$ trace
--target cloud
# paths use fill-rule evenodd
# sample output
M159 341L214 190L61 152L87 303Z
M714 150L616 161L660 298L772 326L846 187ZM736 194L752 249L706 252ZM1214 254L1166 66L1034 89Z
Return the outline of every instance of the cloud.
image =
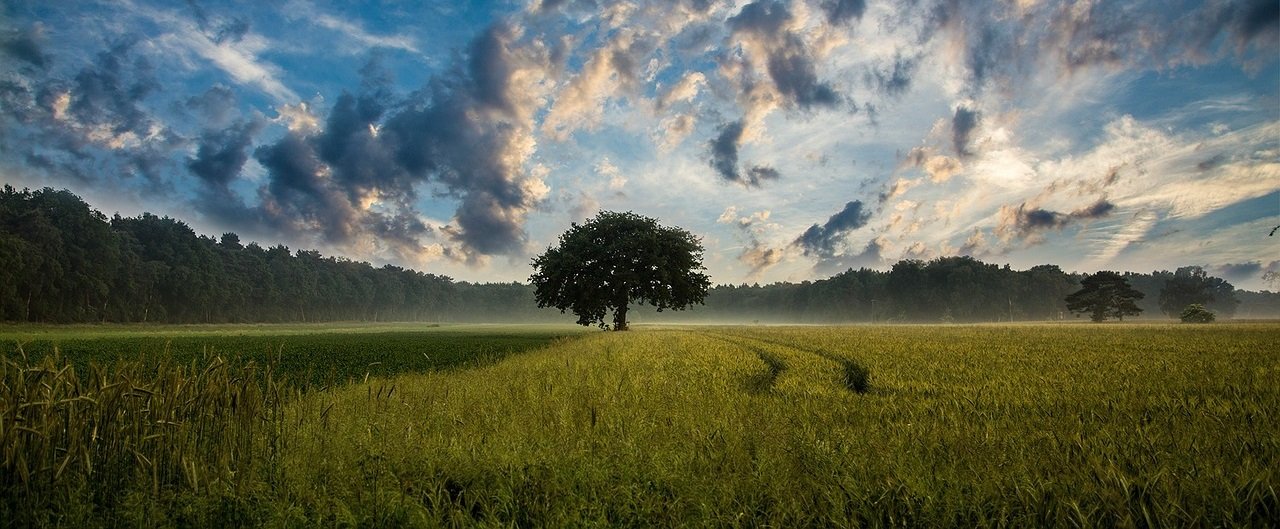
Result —
M1196 168L1201 171L1208 171L1216 168L1222 165L1228 161L1228 157L1223 153L1217 153L1211 157L1197 163Z
M757 278L770 268L778 264L784 259L786 254L785 249L779 248L771 248L766 246L758 240L753 240L738 257L740 261L749 267L749 278Z
M372 35L359 25L328 14L313 13L308 19L317 25L337 32L366 48L381 48L398 49L416 54L420 52L413 38L406 35Z
M742 177L738 169L739 147L743 133L743 122L739 120L721 126L718 136L709 143L711 158L710 164L722 179L733 182L742 182Z
M1100 199L1093 203L1068 213L1062 213L1033 206L1025 202L1016 207L1004 206L999 213L999 223L996 229L997 233L1006 240L1012 237L1035 240L1034 236L1040 232L1051 229L1061 229L1076 221L1097 219L1109 216L1117 206L1105 199Z
M973 154L969 149L970 145L970 137L974 129L978 126L980 115L977 111L960 105L956 110L952 121L953 141L953 145L956 155L962 158L969 156Z
M986 250L988 244L985 236L982 230L975 228L963 244L958 251L958 255L979 256Z
M739 148L744 132L743 121L740 120L723 125L718 136L709 143L709 148L711 156L710 164L720 177L724 180L740 184L748 188L759 187L765 180L777 180L781 174L775 169L769 166L755 165L749 168L744 172L739 169Z
M852 268L873 267L884 265L885 261L886 241L881 237L871 238L857 253L844 252L826 256L820 256L813 269L817 274L829 274L841 272Z
M607 179L607 188L614 191L618 191L626 186L628 179L622 175L621 170L617 167L605 156L594 168L597 174L603 178Z
M924 169L934 183L940 183L948 181L950 178L962 170L962 166L960 162L954 158L939 155L930 157L924 164Z
M277 117L275 121L284 123L287 128L290 132L311 133L320 130L320 120L312 111L309 105L305 102L300 102L294 105L286 104L276 107Z
M542 133L559 141L567 140L574 131L580 129L594 129L602 118L605 104L612 95L619 92L634 93L638 90L639 82L637 73L640 61L652 50L655 43L631 30L621 30L589 57L578 74L572 78L556 97L542 124Z
M212 186L224 188L237 178L249 157L249 150L253 143L253 139L263 125L259 120L250 120L222 130L208 130L199 139L197 151L194 157L188 159L187 167L203 181Z
M833 107L842 100L831 86L817 79L814 54L798 30L799 22L783 3L772 0L760 0L743 7L739 13L727 20L732 36L752 55L748 64L753 71L766 73L784 106L806 110L815 106Z
M220 44L227 42L238 42L248 35L251 28L250 22L246 18L236 17L221 26L218 30L214 38L214 42Z
M232 90L224 85L218 84L211 87L198 96L189 97L184 103L184 107L194 112L202 125L208 128L220 128L228 126L238 113L236 96Z
M134 176L146 180L136 184L159 196L172 190L166 178L173 151L185 145L185 139L168 128L148 110L146 102L160 89L152 62L134 52L137 40L131 37L118 40L105 50L91 56L87 64L63 77L49 69L24 69L14 71L20 77L0 79L0 151L8 163L16 165L23 160L28 168L48 177L73 179L79 185L105 183L104 187L125 187Z
M307 232L320 232L327 242L343 244L352 242L354 234L358 231L357 212L342 192L327 185L331 171L319 158L313 146L304 138L289 132L278 143L259 147L256 151L257 161L269 170L270 180L262 193L262 208L277 229L296 235Z
M366 93L340 95L320 129L307 135L300 130L286 134L278 143L258 148L258 161L268 169L269 183L261 190L264 218L295 229L320 233L327 242L352 245L355 235L377 228L401 236L401 246L416 251L431 247L423 241L411 244L410 237L432 233L418 227L415 205L419 186L432 181L459 201L452 226L441 232L460 247L436 253L479 263L485 255L518 253L525 248L524 217L549 191L541 178L526 171L525 164L533 150L532 124L534 112L542 105L541 88L548 65L547 52L538 40L522 41L518 30L499 22L480 34L450 75L437 79L413 99L396 104L397 111L389 113L375 82L365 83Z
M870 217L870 212L864 211L862 202L855 200L846 203L843 209L830 217L823 225L813 224L791 244L800 248L806 256L830 257L834 255L837 243L841 242L848 233L866 225Z
M945 52L964 68L963 96L975 97L992 85L1004 90L1032 76L1051 72L1062 78L1098 69L1113 71L1131 67L1163 69L1185 65L1202 65L1229 53L1247 62L1251 51L1259 62L1271 61L1280 31L1280 8L1268 0L1224 0L1186 4L1171 4L1157 0L1128 2L964 2L941 0L923 9L916 2L900 6L902 18L921 20L917 29L922 41L939 40Z
M922 57L905 57L898 51L887 64L879 63L868 67L864 80L870 85L874 87L881 93L892 97L901 96L909 90Z
M271 50L274 44L261 36L249 34L249 23L237 24L234 19L216 32L207 31L208 19L198 7L196 23L170 12L157 9L138 9L139 13L166 27L170 32L151 40L150 42L183 55L193 54L209 62L224 72L239 84L253 86L282 103L291 103L301 99L281 81L282 72L273 64L260 60L258 56L261 52Z
M821 7L826 15L827 22L834 25L849 24L860 20L866 11L866 4L865 0L826 0L821 3Z
M700 72L695 71L687 73L674 85L660 96L655 104L656 109L660 111L668 108L676 103L692 101L698 94L700 87L706 85L707 80L704 74Z
M678 114L665 119L659 123L658 127L653 134L654 139L660 150L664 152L672 150L683 142L693 132L696 125L696 120L691 114Z
M739 237L745 242L744 250L738 255L738 260L749 267L747 278L752 279L760 277L765 271L779 263L785 258L787 253L785 248L773 248L760 241L760 234L766 226L771 227L777 227L767 222L772 213L768 210L758 211L746 216L739 217L736 206L728 206L717 219L717 223L730 224L738 228Z
M748 187L758 187L766 180L775 180L780 177L780 173L774 168L767 166L756 165L749 168L745 174L745 178L742 182Z
M51 63L51 59L43 50L43 44L46 39L43 25L36 23L23 30L8 30L0 35L0 51L9 56L27 63L40 69L44 69Z
M934 150L930 148L916 147L909 151L903 161L904 166L921 168L933 183L944 183L963 170L963 164L958 160L949 156L933 154ZM895 189L885 196L885 200L906 191L907 187L900 189L895 184Z
M134 41L122 41L110 49L99 54L96 63L80 71L74 78L69 91L70 101L68 111L79 123L110 135L114 141L127 141L121 137L126 134L145 135L151 128L152 118L140 105L141 101L160 87L154 76L154 68L145 58L129 56Z
M1231 263L1223 264L1211 267L1211 271L1212 275L1235 281L1240 281L1260 278L1264 271L1263 263L1260 261L1251 261L1240 263ZM1266 268L1275 268L1280 262L1274 261Z

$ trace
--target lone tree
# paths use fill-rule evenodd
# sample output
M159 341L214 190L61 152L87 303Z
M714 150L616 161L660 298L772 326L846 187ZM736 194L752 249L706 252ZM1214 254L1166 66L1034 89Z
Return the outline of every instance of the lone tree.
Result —
M605 312L613 309L613 330L627 330L627 309L632 302L652 305L659 311L666 309L680 310L704 301L710 282L701 261L702 246L696 237L681 228L660 226L657 220L632 213L602 212L582 225L575 224L559 238L559 247L551 248L533 260L534 273L531 277L539 307L554 307L563 312L570 309L578 318L577 323L586 326L594 324L606 329Z
M1088 313L1092 321L1100 322L1112 317L1117 317L1122 322L1125 315L1139 315L1143 310L1136 305L1135 301L1144 297L1143 293L1132 288L1124 277L1113 271L1101 271L1082 279L1082 289L1066 297L1067 308L1072 312L1079 314Z

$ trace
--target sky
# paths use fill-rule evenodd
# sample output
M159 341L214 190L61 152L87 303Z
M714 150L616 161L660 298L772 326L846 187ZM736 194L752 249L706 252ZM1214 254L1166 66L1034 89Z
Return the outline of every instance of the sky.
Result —
M0 15L0 182L18 187L69 188L104 213L169 215L210 236L233 230L242 238L479 281L527 281L531 261L571 225L604 210L634 211L701 236L707 270L716 284L817 280L851 268L886 269L899 260L964 255L1020 269L1051 262L1069 271L1162 270L1197 264L1245 289L1267 288L1261 274L1280 270L1280 237L1267 235L1280 221L1280 4L1274 1L843 0L716 2L709 0L531 0L503 2L122 0L61 2L5 0Z

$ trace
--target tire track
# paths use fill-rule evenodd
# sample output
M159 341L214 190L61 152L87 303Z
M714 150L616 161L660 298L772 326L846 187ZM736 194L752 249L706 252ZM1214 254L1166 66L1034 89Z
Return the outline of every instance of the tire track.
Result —
M762 361L766 364L766 372L749 376L746 383L748 391L752 393L766 393L774 389L778 378L789 368L782 358L763 349L747 346L742 343L715 333L706 333L706 335L752 352Z
M853 359L838 355L824 349L810 349L796 346L791 344L749 336L729 335L718 333L708 333L719 339L748 348L754 352L772 368L773 364L770 359L766 359L766 355L774 361L781 363L781 359L765 350L743 344L741 340L751 341L786 348L819 356L835 363L841 367L842 371L841 381L846 389L857 394L866 394L871 390L869 369L859 363ZM770 385L775 381L781 370L776 370L773 374ZM787 367L782 363L782 370Z

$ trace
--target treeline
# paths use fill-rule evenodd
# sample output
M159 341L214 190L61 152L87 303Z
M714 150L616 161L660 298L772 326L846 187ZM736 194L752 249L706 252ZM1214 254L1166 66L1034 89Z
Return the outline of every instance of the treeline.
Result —
M0 195L0 320L20 322L156 322L179 323L357 321L531 321L570 322L574 318L536 307L530 284L476 284L389 265L380 267L305 250L242 243L234 232L216 238L197 234L181 220L147 214L136 217L104 216L69 191L48 189L28 191L5 186ZM1051 320L1068 318L1064 298L1079 287L1081 275L1067 273L1051 264L1020 271L963 257L949 257L929 261L903 260L887 271L853 269L824 280L764 285L723 285L712 288L704 305L687 312L658 314L639 306L633 313L632 321L713 321L799 323ZM1280 294L1243 292L1193 266L1172 272L1124 275L1133 287L1147 294L1140 304L1146 317L1165 317L1161 302L1180 308L1188 301L1205 304L1222 318L1280 316Z
M379 267L342 258L326 257L315 251L242 244L237 235L229 232L218 239L197 234L182 221L153 215L108 218L68 191L47 189L31 192L6 186L0 194L0 320L30 322L167 322L178 323L360 321L443 321L488 320L499 306L508 317L528 317L537 310L522 284L476 285L390 265Z
M1080 289L1084 274L1065 272L1055 265L1041 265L1025 270L985 263L968 256L938 258L929 261L902 260L887 271L868 269L849 270L824 280L764 285L723 285L712 288L707 298L707 306L694 309L691 319L703 321L758 321L762 323L927 322L1042 321L1077 318L1067 310L1065 297ZM1200 267L1193 266L1147 274L1128 272L1120 274L1145 297L1138 301L1142 318L1160 319L1175 318L1188 304L1200 303L1217 313L1219 318L1280 318L1280 293L1239 291L1226 281L1209 275ZM645 314L645 321L674 320L677 316Z

